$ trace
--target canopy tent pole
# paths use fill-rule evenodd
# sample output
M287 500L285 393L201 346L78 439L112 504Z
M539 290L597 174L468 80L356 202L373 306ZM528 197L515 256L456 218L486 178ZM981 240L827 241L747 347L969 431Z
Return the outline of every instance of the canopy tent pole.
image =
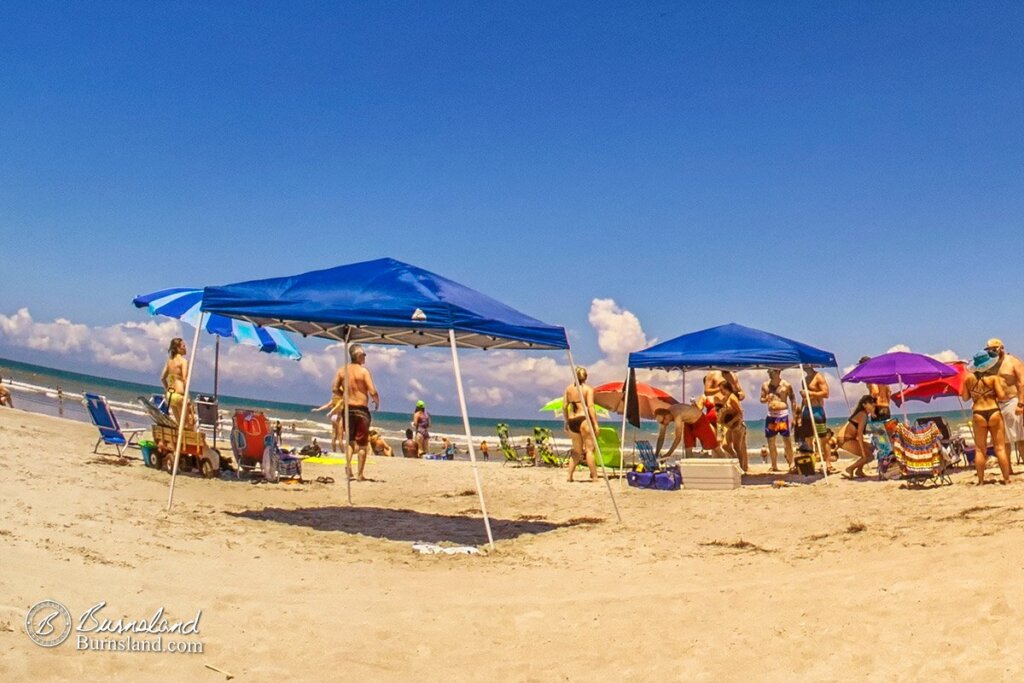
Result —
M598 439L598 431L596 422L591 415L590 410L585 410L587 420L590 425L594 439L595 457L599 459L601 466L601 471L618 521L621 523L622 519L609 481L607 477L604 459L601 454ZM573 381L577 389L581 403L586 407L583 397L582 389L577 374L570 348L566 348L568 360L572 374ZM621 457L621 443L620 445L620 459ZM580 455L585 457L585 453Z
M910 426L908 412L906 406L907 400L901 401L901 406L904 416L905 425ZM901 374L898 374L897 373L897 378L899 383L901 395L903 397L905 389Z
M174 456L167 507L167 512L171 510L173 499L176 476L178 469L183 436L184 426L189 406L189 395L190 385L197 357L199 337L205 315L202 311L194 333L192 349L192 361L188 365L188 370L186 374L183 400L181 412L179 418Z
M839 370L839 363L837 358L834 370L839 383L847 410L847 415L852 415L852 410L845 387L842 377Z
M629 380L630 370L627 364L627 377L624 383L623 391L622 417L620 443L620 461L619 474L620 480L623 476L624 460L622 452L626 443L627 416L629 401Z
M681 368L682 377L681 378L681 402L686 404L686 372L685 368Z
M449 329L449 335L456 385L467 441L467 445L471 461L489 547L492 551L495 546L486 506L478 464L475 454L463 385L454 329Z
M831 464L825 460L825 452L821 444L820 438L817 431L809 389L806 379L805 365L801 362L800 366L801 374L801 381L808 410L808 414L811 420L812 428L814 439L822 458L823 464L824 480L828 483L828 470Z
M348 387L348 380L349 376L348 367L350 358L349 353L349 344L351 328L347 325L343 345L343 365L344 371L342 380L343 402L343 415L344 423L342 427L342 456L345 462L347 494L348 505L353 506L351 487L352 473L349 440L349 426L350 422L348 398L349 394Z

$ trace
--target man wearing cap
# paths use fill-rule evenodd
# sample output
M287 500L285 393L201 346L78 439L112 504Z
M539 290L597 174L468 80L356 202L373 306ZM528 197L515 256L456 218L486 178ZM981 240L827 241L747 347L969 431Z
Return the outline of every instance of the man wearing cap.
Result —
M425 402L422 400L417 400L411 422L414 432L419 454L421 456L426 453L429 447L429 437L430 417L425 408Z
M372 419L368 404L369 399L373 400L375 410L379 410L379 395L374 385L370 371L364 367L366 353L360 344L350 346L350 362L347 367L347 382L348 436L350 448L358 454L358 468L356 481L364 481L363 475L367 454L370 428ZM348 468L351 477L351 464Z
M1016 449L1018 463L1024 454L1024 407L1021 403L1021 398L1024 398L1024 364L1016 357L1007 353L1001 339L993 338L988 340L985 349L991 356L999 358L992 372L1003 380L1006 399L998 403L1003 417L1007 445ZM1008 454L1012 448L1008 447Z

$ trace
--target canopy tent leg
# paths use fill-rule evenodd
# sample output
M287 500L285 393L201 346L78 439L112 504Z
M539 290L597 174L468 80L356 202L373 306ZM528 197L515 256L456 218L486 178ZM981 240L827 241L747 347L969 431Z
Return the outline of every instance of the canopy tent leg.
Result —
M217 449L217 441L220 425L219 400L219 366L220 336L215 334L215 356L213 393L214 391L214 403L218 406L215 412L215 418L213 438L213 448Z
M681 369L682 376L681 377L681 402L684 403L686 402L686 369Z
M456 385L466 436L468 449L472 465L478 495L489 547L492 551L495 546L486 506L478 464L475 454L463 385L454 329L449 329L449 335Z
M348 387L348 367L350 359L349 352L350 329L347 325L343 345L343 365L344 371L342 380L343 402L343 415L344 423L342 427L342 456L345 462L347 497L348 505L353 506L351 487L352 473L349 440L349 428L350 422L348 398L349 394Z
M623 391L622 417L620 443L620 461L619 474L620 480L623 476L624 459L621 452L626 443L627 416L629 401L629 376L630 370L627 365L627 377L624 383Z
M189 395L190 385L198 353L198 342L205 315L202 311L194 333L192 349L192 360L188 365L188 370L186 374L183 401L178 426L167 506L167 512L171 510L173 499L176 476L178 469L183 436L184 426L189 406Z
M839 383L847 410L847 415L852 415L852 410L845 387L839 368L839 363L836 359L836 365L834 368L835 373Z
M821 444L820 438L818 434L813 412L813 407L809 393L809 388L806 379L805 365L801 362L800 366L801 374L801 383L803 387L805 397L815 442L822 457L823 465L824 479L827 484L828 480L828 470L831 464L826 460L825 452Z
M600 447L598 441L598 431L596 422L591 415L588 409L586 415L587 420L591 428L594 440L595 456L600 460L602 476L604 480L618 521L621 523L622 519L609 481L607 475L603 457L601 456ZM581 387L571 352L571 349L567 348L566 350L572 377L582 403L583 396ZM620 459L621 457L621 443L620 445Z

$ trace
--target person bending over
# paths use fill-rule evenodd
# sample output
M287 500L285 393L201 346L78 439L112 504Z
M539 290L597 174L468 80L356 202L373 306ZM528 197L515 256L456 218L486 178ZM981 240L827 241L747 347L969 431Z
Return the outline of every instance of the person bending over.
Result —
M718 443L714 428L709 419L700 408L695 405L678 403L666 408L660 408L654 411L655 419L659 425L659 431L655 451L656 457L660 457L662 447L666 437L667 429L670 424L674 424L674 431L673 440L665 456L667 458L671 457L678 445L683 441L686 455L690 456L698 438L703 448L709 450L714 450L718 448Z

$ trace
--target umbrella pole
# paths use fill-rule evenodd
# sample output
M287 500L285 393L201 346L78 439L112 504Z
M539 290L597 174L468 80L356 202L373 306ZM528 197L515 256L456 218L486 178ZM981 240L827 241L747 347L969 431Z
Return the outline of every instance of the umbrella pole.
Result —
M822 446L817 430L813 412L813 407L809 393L809 388L806 379L806 373L804 369L804 364L800 363L801 377L801 381L808 410L808 415L811 421L814 438L815 442L822 457L824 478L825 482L828 483L828 470L831 464L825 460L825 452Z
M342 456L345 462L347 494L348 505L353 505L351 487L352 474L349 441L349 432L348 377L350 329L347 325L343 346L343 365L344 369L342 386L343 394L343 415L344 423L342 427Z
M167 511L170 512L173 502L174 488L177 474L183 437L184 425L188 409L190 385L197 356L199 337L202 326L203 318L205 314L201 312L199 321L195 329L192 348L193 355L192 360L188 365L188 370L186 374L182 408L179 419L172 471L167 506Z
M596 423L592 418L590 412L583 400L583 394L576 371L576 367L571 353L571 349L566 348L568 360L572 374L573 381L577 389L581 403L585 409L587 421L589 422L592 432L594 441L595 455L599 460L601 465L601 471L618 521L621 523L622 519L609 481L607 477L604 459L601 455L600 448L598 441L598 431ZM621 457L621 443L620 445L620 459Z
M489 547L492 551L494 548L494 540L485 501L480 473L473 443L467 405L465 397L454 329L449 329L449 340L451 348L456 385L466 436L468 449L472 465L478 495Z
M904 397L901 407L903 411L905 423L908 427L910 425L908 413L906 405L908 404ZM897 378L899 383L901 396L904 396L905 388L901 375L897 374Z

